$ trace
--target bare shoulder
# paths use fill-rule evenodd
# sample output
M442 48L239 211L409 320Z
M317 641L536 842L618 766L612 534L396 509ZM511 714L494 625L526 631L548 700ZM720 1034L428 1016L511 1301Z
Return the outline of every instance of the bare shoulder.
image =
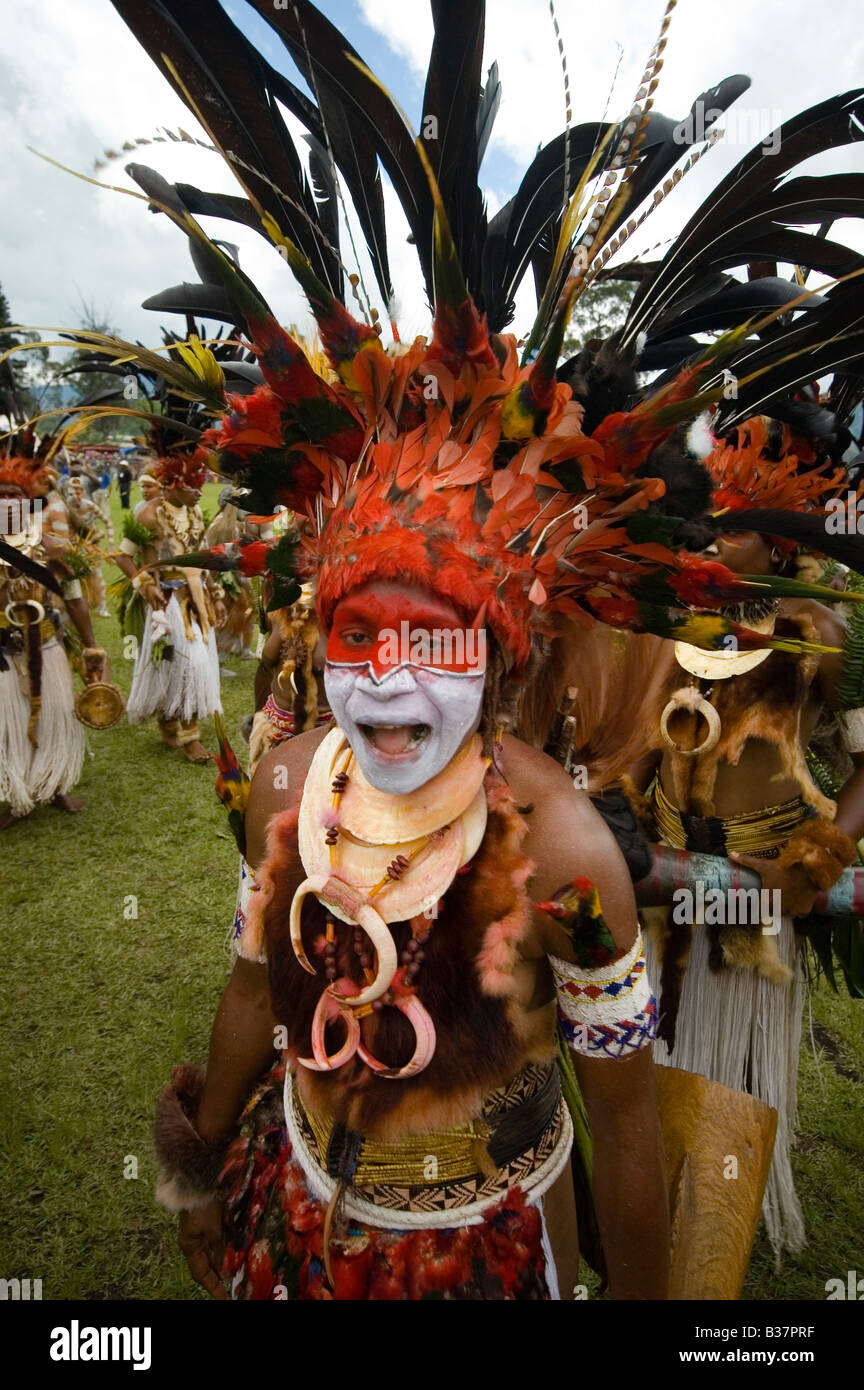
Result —
M135 518L139 524L149 529L158 531L159 527L159 521L156 501L154 500L145 503Z
M524 847L535 866L528 890L535 903L549 898L560 888L580 876L588 879L598 888L604 917L619 948L629 947L635 938L637 918L631 880L623 856L611 832L585 792L575 788L571 778L547 755L509 736L504 742L502 765L517 806L525 817L529 828ZM553 947L544 938L544 945L562 955L566 954L562 940Z
M316 750L330 730L326 726L288 740L272 749L262 757L253 776L246 815L247 859L253 870L261 863L266 853L267 828L272 817L282 811L296 806L300 799L307 774Z
M820 644L833 649L823 654L820 659L818 681L823 696L831 708L837 708L838 686L842 678L843 664L843 650L846 633L846 622L840 613L814 600L802 600L789 610L795 615L804 616L813 624Z
M790 605L790 613L806 617L812 622L818 633L820 641L825 645L842 647L846 629L845 621L840 613L824 604L812 599L804 599Z

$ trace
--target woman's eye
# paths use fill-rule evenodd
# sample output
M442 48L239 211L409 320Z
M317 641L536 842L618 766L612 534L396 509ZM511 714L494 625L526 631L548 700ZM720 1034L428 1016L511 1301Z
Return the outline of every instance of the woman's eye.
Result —
M368 633L360 631L356 631L343 634L342 640L348 645L359 646L367 645L372 639Z

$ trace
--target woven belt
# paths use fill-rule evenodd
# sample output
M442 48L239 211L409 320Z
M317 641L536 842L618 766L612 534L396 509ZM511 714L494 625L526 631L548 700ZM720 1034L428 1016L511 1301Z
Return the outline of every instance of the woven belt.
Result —
M811 814L800 796L773 806L731 817L706 817L680 812L669 800L658 780L654 792L654 811L656 827L664 843L679 849L724 856L730 853L742 853L765 858L775 858L792 833Z
M504 1168L535 1143L553 1120L561 1097L558 1067L544 1068L544 1074L523 1073L524 1085L534 1091L519 1099L502 1089L488 1096L483 1117L460 1127L408 1136L397 1143L381 1144L328 1117L307 1112L298 1096L294 1101L311 1130L322 1166L331 1177L365 1188L385 1183L419 1187L464 1181L476 1175Z
M339 1204L344 1217L372 1227L395 1230L473 1225L518 1185L529 1201L539 1200L568 1163L573 1131L567 1106L560 1097L541 1133L537 1132L558 1088L557 1077L549 1079L549 1065L531 1063L505 1086L488 1097L481 1119L460 1129L409 1137L395 1146L382 1146L342 1129L334 1135L335 1126L323 1122L322 1149L298 1096L291 1068L286 1068L284 1105L285 1121L294 1159L302 1169L311 1195L328 1204L328 1219ZM346 1173L353 1169L353 1177L333 1177L327 1168L328 1156L331 1165ZM519 1148L517 1156L496 1169L495 1160ZM522 1106L542 1090L535 1112ZM502 1126L504 1109L522 1116ZM534 1137L521 1147L525 1134L518 1131L522 1122Z

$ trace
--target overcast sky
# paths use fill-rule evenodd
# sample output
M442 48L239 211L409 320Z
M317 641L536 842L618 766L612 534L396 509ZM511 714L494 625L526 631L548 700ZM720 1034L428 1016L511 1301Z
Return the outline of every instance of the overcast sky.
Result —
M0 6L0 137L5 183L0 211L0 280L15 320L30 325L75 325L82 298L111 320L123 334L156 346L161 317L139 309L141 300L172 284L195 279L182 236L166 219L149 214L144 203L82 183L28 153L28 145L87 175L104 149L180 126L197 136L203 133L106 0L8 0ZM730 113L729 143L713 151L648 223L641 245L648 246L678 228L718 178L771 129L803 107L864 82L864 41L860 0L722 0L680 0L673 17L656 109L681 118L699 93L733 72L748 73L753 85ZM563 81L547 0L488 0L485 67L497 58L504 95L481 179L492 212L511 196L536 149L564 127ZM575 123L602 116L620 50L622 58L609 112L616 119L628 110L662 14L662 0L608 0L590 7L581 0L558 0L557 9L569 65ZM322 0L320 7L343 31L418 124L432 27L427 0ZM242 261L284 323L307 321L285 264L251 232L245 235L230 224L209 222L208 231L241 242ZM169 177L235 193L237 186L217 155L165 142L135 155ZM414 254L395 215L390 253L403 338L428 327ZM224 6L275 64L297 77L278 40L244 0L224 0ZM126 154L94 176L134 188L122 169ZM864 145L836 157L835 168L862 168ZM527 293L520 299L516 330L527 328L534 299Z

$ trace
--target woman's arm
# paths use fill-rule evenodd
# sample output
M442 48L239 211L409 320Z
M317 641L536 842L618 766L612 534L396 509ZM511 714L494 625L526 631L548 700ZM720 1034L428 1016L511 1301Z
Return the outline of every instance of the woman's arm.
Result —
M593 1183L596 1212L608 1268L611 1294L616 1299L666 1299L668 1287L670 1239L666 1176L651 1047L635 1044L629 1055L586 1055L571 1046L575 1071L587 1108L594 1143ZM529 889L535 902L547 899L579 875L597 888L603 927L611 960L634 948L638 927L633 891L624 859L608 828L585 795L575 790L559 768L531 750L531 759L542 758L532 789L525 785L518 787L519 798L533 803L525 849L536 865ZM601 933L595 941L571 940L551 915L536 913L536 934L545 951L562 962L581 963L592 970L582 953L587 946L600 964Z
M275 1020L271 1010L267 965L238 958L219 1005L212 1029L206 1081L197 1117L197 1129L203 1140L210 1141L227 1134L235 1127L242 1107L254 1082L273 1060Z

